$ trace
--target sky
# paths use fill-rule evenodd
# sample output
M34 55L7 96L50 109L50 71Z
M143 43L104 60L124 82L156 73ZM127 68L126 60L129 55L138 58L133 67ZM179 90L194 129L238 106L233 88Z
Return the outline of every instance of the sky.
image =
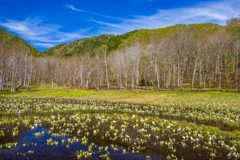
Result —
M78 39L105 34L122 34L133 30L146 28L149 29L160 28L172 25L179 24L210 23L225 25L227 19L240 15L240 0L0 0L0 27L5 29L12 33L16 34L38 49L42 51L59 44L68 43Z

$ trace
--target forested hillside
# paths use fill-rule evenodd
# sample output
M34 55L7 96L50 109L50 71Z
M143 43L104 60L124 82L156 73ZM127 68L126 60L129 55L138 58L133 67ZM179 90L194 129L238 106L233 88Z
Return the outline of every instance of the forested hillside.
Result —
M5 30L0 28L0 45L1 53L3 52L8 53L13 52L11 51L15 50L15 52L24 52L29 55L32 55L37 56L39 53L39 51L30 45L21 38L15 35L11 34Z
M107 47L107 52L110 52L117 49L123 41L138 31L134 31L121 35L102 35L94 37L78 40L70 44L65 44L59 45L55 47L51 48L45 52L45 54L50 55L58 56L67 57L78 55L83 55L87 54L93 56L97 53L99 49L102 45L106 45Z
M132 45L135 42L139 42L143 44L144 45L146 45L150 43L155 43L160 41L164 38L173 34L178 31L178 29L185 27L187 28L196 34L203 34L203 32L208 32L208 33L216 31L216 30L221 28L221 26L213 24L200 24L198 25L191 25L187 26L183 25L177 25L164 28L154 29L153 30L147 29L137 30L127 33L120 35L102 35L88 38L75 41L75 42L68 44L62 44L55 47L51 48L45 52L45 55L52 55L62 57L69 57L79 55L85 55L87 54L92 56L97 54L104 45L107 49L107 53L109 53L115 50Z
M39 57L29 55L29 50L23 50L24 47L15 50L11 49L6 52L7 45L1 45L0 56L6 55L11 58L1 58L0 82L0 89L12 89L12 91L21 86L27 86L36 83L50 83L53 85L62 85L70 87L87 89L90 88L100 89L121 88L134 88L138 86L151 86L156 89L173 89L186 87L197 88L217 88L240 89L240 25L235 25L221 26L213 24L195 24L193 25L177 25L159 29L149 30L148 29L138 30L121 35L105 35L79 40L69 44L63 44L50 49L43 53ZM17 57L21 55L25 55L25 61L21 61ZM1 38L0 44L5 42L7 38ZM6 34L4 30L0 36ZM11 61L14 65L10 65Z

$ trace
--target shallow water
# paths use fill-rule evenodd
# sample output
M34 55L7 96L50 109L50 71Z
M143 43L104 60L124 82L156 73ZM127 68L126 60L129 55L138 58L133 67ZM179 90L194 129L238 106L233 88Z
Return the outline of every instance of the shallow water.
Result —
M16 147L9 149L3 149L0 155L0 159L20 160L27 159L35 159L40 160L49 159L54 160L77 159L76 152L80 150L84 151L88 151L88 145L85 145L80 142L76 142L66 147L66 144L62 143L62 139L66 142L70 137L53 137L51 133L48 133L47 129L40 126L36 128L28 131L22 134L17 140L18 144ZM153 155L150 157L144 154L134 153L128 151L124 153L122 148L118 148L117 151L110 147L108 147L108 151L110 154L110 158L116 160L143 160L148 159L159 160L163 160L165 159L158 156ZM101 159L100 156L105 153L99 153L99 146L94 144L93 150L94 154L89 159ZM51 146L47 144L47 140L50 138L58 142L58 146ZM45 134L41 137L37 137L33 135L43 131Z

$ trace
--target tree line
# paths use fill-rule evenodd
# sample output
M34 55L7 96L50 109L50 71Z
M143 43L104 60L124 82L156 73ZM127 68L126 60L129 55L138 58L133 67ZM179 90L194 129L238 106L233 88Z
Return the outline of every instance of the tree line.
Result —
M150 39L147 43L136 40L133 40L130 45L123 46L114 51L107 53L108 46L103 45L97 49L95 55L80 55L70 58L66 58L55 56L50 56L34 57L26 48L15 46L11 48L6 48L3 43L0 46L0 90L10 89L13 93L17 88L30 86L36 83L48 83L54 85L61 85L69 87L86 89L93 88L97 89L126 88L134 88L140 86L151 86L157 89L172 89L181 88L187 86L193 88L219 88L240 89L240 27L230 23L228 27L222 27L212 32L191 29L184 25L177 28L175 32L169 33L160 38L154 35Z

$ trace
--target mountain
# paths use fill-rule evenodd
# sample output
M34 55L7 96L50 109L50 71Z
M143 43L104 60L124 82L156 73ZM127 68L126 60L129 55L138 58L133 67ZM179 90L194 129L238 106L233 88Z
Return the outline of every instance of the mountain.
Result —
M177 25L164 28L154 29L145 29L137 30L120 35L102 35L83 39L75 41L69 44L62 44L49 49L44 53L47 55L51 56L53 55L63 57L68 57L87 54L94 55L97 53L99 48L103 45L107 46L107 52L109 53L113 51L130 45L135 42L140 42L144 44L148 44L156 41L160 41L163 38L165 38L173 33L177 32L181 32L183 28L194 32L194 34L203 35L208 33L217 31L217 30L225 27L214 24L193 24L191 25Z
M67 57L75 55L79 55L88 54L92 55L96 54L98 47L99 49L102 45L106 45L108 50L108 52L110 52L117 49L122 42L129 37L133 35L136 31L135 31L120 35L110 35L105 34L105 35L96 36L89 38L78 40L69 44L62 44L49 49L45 53L48 55L63 56L67 56Z
M5 30L0 28L0 42L4 47L4 49L12 49L15 47L22 48L26 50L30 53L36 56L46 56L71 57L88 54L93 56L99 52L99 50L102 46L106 46L107 50L107 53L111 53L111 52L131 45L136 42L141 42L141 44L149 44L162 41L160 39L166 38L171 35L177 32L182 32L187 30L190 31L197 36L205 37L212 32L217 32L218 30L225 29L230 32L234 34L240 33L240 25L232 26L222 26L215 24L191 24L189 25L179 24L177 25L171 26L163 28L153 29L144 29L132 31L124 34L118 35L114 35L108 34L77 40L71 43L67 44L61 44L51 48L46 51L42 53L30 45L21 38L8 32Z
M10 33L7 31L1 28L0 29L0 46L2 46L0 51L2 52L6 52L7 53L13 51L13 50L20 51L20 50L25 52L29 54L31 54L35 56L38 56L40 52L21 38L20 37Z

